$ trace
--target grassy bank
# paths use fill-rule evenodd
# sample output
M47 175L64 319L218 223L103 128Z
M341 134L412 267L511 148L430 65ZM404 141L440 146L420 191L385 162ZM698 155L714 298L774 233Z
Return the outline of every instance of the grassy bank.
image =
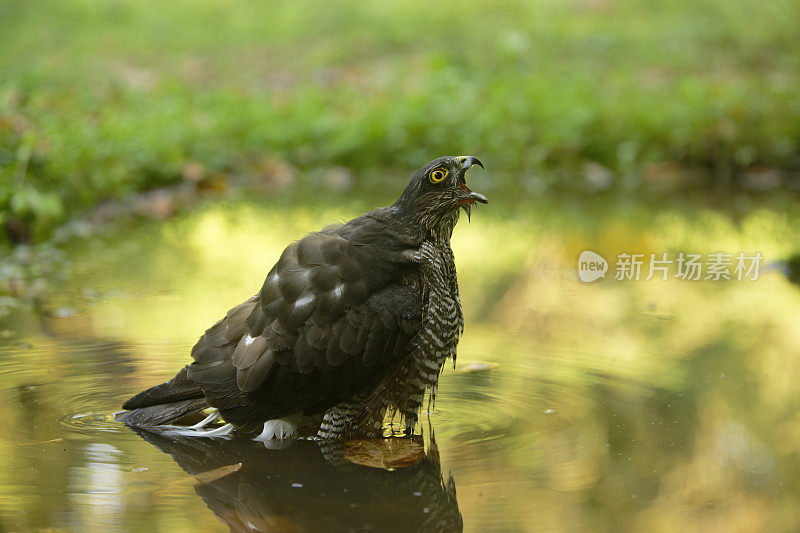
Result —
M582 0L563 3L514 1L486 2L271 2L35 0L0 4L4 29L0 38L0 217L15 238L45 239L57 223L100 202L183 181L217 184L244 176L269 187L327 184L367 187L380 175L376 169L410 169L442 153L477 153L491 166L496 183L518 186L528 195L562 187L585 189L650 187L685 182L706 187L737 187L745 175L766 186L796 182L800 147L800 8L795 1L779 0L761 6L745 0L703 2Z

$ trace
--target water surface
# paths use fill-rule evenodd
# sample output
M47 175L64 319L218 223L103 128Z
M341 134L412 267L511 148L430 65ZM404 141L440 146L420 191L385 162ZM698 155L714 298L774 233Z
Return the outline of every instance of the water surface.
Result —
M170 377L186 361L194 340L229 308L255 293L285 244L311 229L356 215L362 206L282 208L242 200L206 205L161 224L145 223L73 245L68 251L74 270L71 281L37 311L19 313L4 322L0 352L0 529L10 531L48 529L153 531L312 530L325 523L331 530L463 529L468 530L795 530L800 528L800 423L800 290L772 271L753 281L616 281L610 278L585 285L575 273L578 254L587 248L610 258L621 252L760 252L770 260L791 253L800 216L795 207L737 212L592 200L581 202L536 202L510 209L497 202L472 214L472 224L460 223L453 238L467 323L455 370L449 364L441 379L434 411L422 424L424 460L394 472L354 465L308 441L276 451L242 440L195 443L142 437L108 417L130 394Z

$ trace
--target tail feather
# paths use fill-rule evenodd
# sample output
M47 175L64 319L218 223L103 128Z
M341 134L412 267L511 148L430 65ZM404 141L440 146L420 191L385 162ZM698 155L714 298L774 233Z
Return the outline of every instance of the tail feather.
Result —
M119 412L115 414L115 419L130 426L144 428L168 424L192 414L197 414L208 407L204 397L203 398L193 399L143 407Z
M159 425L167 424L193 414L198 414L208 406L201 388L187 376L187 367L184 367L175 377L168 381L140 392L125 402L122 408L126 410L115 414L115 419L130 426L144 428Z
M171 403L180 401L200 398L204 398L203 391L195 382L188 378L187 373L188 366L181 369L175 377L166 382L142 391L126 401L123 405L123 409L130 410Z

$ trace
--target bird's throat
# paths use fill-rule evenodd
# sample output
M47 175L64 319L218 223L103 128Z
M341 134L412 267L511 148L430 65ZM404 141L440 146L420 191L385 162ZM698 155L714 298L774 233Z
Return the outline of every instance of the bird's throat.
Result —
M429 231L428 238L431 242L441 246L450 246L450 242L453 230L459 218L459 213L457 209L443 216L437 221L434 224Z

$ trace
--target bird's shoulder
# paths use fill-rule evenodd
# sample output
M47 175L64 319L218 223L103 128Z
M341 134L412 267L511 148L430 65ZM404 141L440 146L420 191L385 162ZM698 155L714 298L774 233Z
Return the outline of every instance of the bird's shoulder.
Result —
M334 234L354 243L365 245L376 245L388 247L397 246L408 248L420 246L424 238L424 234L420 233L419 226L405 216L401 215L400 211L394 206L381 207L365 213L345 223L332 225L323 229L320 233Z

